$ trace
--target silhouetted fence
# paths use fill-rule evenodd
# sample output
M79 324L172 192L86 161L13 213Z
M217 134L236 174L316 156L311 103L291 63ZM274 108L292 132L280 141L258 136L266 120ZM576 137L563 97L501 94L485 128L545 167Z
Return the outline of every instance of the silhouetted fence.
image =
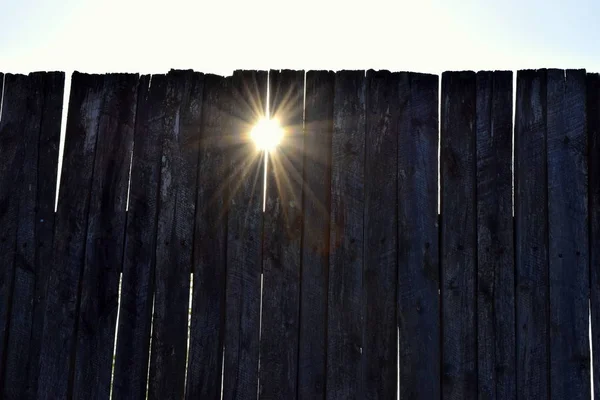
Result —
M58 205L54 212L64 80L63 72L4 76L0 139L0 387L3 399L161 399L395 399L440 399L589 399L591 388L589 320L590 301L596 399L600 396L600 76L580 70L518 71L513 146L513 81L511 72L449 72L442 74L441 95L436 75L363 71L238 71L228 78L182 70L154 76L127 74L91 75L75 73L72 78ZM287 130L283 143L268 157L266 211L262 213L264 157L247 138L250 127L269 108Z

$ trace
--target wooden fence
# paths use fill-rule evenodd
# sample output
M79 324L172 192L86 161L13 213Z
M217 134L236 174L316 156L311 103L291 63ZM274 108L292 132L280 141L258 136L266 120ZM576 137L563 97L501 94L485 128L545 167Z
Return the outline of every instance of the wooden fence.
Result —
M426 74L352 71L237 71L230 78L178 70L154 76L127 74L93 75L75 73L72 77L58 205L54 211L64 80L64 73L5 74L0 132L0 396L4 399L239 399L395 399L448 399L590 399L592 387L600 399L600 76L580 70L531 70L518 72L513 143L513 76L511 72L446 72L440 77ZM247 137L251 126L268 108L278 117L287 131L283 143L268 157L266 211L262 213L264 159ZM590 383L590 340L595 384Z

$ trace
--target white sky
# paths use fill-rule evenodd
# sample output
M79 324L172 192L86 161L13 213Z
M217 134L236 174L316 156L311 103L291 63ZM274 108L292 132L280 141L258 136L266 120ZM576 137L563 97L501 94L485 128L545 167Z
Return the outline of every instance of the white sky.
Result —
M580 0L559 3L552 0L458 1L401 1L307 0L303 2L280 0L218 0L210 2L179 0L160 1L118 0L0 0L0 72L29 72L35 70L54 70L94 72L165 72L172 68L183 68L228 75L235 69L363 69L367 68L432 72L455 69L516 69L541 67L584 68L600 73L600 1Z

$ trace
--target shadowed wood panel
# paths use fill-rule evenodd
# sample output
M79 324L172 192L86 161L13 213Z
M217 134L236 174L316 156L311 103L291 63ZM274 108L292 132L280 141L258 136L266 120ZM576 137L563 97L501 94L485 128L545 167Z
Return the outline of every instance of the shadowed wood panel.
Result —
M93 172L97 140L104 101L105 75L89 75L75 72L72 77L71 89L66 131L65 144L59 195L58 208L56 213L53 261L49 276L40 359L40 369L37 395L37 399L48 399L67 398L71 387L74 362L76 324L78 319L79 291L85 253L85 246L88 227L88 213L92 188Z
M516 112L515 123L515 235L515 281L516 286L515 299L516 303L517 391L518 399L538 399L543 400L549 398L549 361L548 271L547 191L546 136L546 70L541 70L518 71L517 78Z
M586 81L587 91L587 105L586 103L588 145L589 183L590 253L590 298L592 334L591 339L593 359L593 378L594 398L600 398L600 75L588 73Z
M226 138L231 122L230 115L227 111L230 106L231 86L231 79L213 75L206 75L204 80L201 133L196 208L196 220L194 242L194 274L190 342L186 395L187 399L207 399L220 400L221 396L222 363L225 309L226 239L227 231L226 198L227 188L223 178L226 174Z
M2 381L5 374L6 347L8 343L11 301L15 271L15 262L18 220L19 216L19 196L13 195L20 192L25 150L28 147L23 139L27 137L27 129L26 122L28 107L29 78L24 75L7 74L5 78L4 91L4 102L0 124L0 224L1 228L0 237L0 389L2 389Z
M164 121L162 145L163 145L159 199L156 247L155 293L151 356L148 399L182 399L184 394L187 351L187 343L190 275L192 267L192 257L197 181L198 159L204 76L190 71L171 71L167 76L166 108Z
M441 360L440 343L439 256L438 210L438 119L439 77L435 75L402 73L399 84L400 109L398 143L398 309L400 375L400 399L440 399L440 364Z
M140 78L138 88L136 118L133 138L134 142L130 182L129 205L127 220L121 289L121 302L113 383L112 399L145 399L148 369L154 281L155 253L156 241L158 198L162 145L163 123L166 111L166 98L167 80L165 75L145 75Z
M21 184L19 199L19 217L16 243L15 272L10 327L8 338L6 369L3 398L10 399L31 399L35 398L39 360L39 350L42 326L42 308L44 303L47 274L51 262L54 219L54 210L60 129L64 83L64 73L34 73L27 76L28 90L26 111L27 115L21 140L23 147L22 159L23 167L19 180Z
M442 77L441 170L441 255L442 283L441 288L442 310L442 352L443 356L442 373L442 390L444 399L453 400L477 398L477 341L476 318L476 264L477 260L476 213L476 180L475 132L476 92L476 77L474 72L445 72Z
M333 124L333 107L334 73L327 71L308 71L306 75L305 126L304 145L303 209L302 259L300 293L300 321L298 365L298 398L304 400L323 399L325 395L326 361L327 297L329 262L329 221L331 166L331 143Z
M259 339L260 321L262 246L262 204L263 160L256 149L255 144L250 141L249 133L255 122L265 114L267 86L267 71L235 71L232 80L232 101L230 110L233 120L228 139L228 175L225 182L229 185L227 247L226 308L226 323L224 349L224 373L223 400L244 399L256 399L258 391Z
M127 193L135 117L138 76L134 74L113 74L105 76L105 96L98 127L98 137L96 146L88 223L77 336L74 386L73 391L74 398L108 399L110 394L115 328L118 304L119 275L122 267L123 249L125 230Z
M302 226L302 207L303 133L303 105L304 71L270 71L270 117L278 120L285 134L279 146L268 154L268 167L266 205L264 217L263 252L263 292L260 355L260 380L259 399L296 399L298 354L299 314L299 296Z
M328 299L327 393L327 399L364 399L364 321L364 293L363 278L364 244L363 221L364 205L365 129L366 83L364 71L342 71L335 74L335 84L333 118L332 153L330 265Z
M547 133L549 269L550 343L550 382L552 399L590 399L589 311L589 253L588 208L587 187L588 181L586 119L586 70L547 70Z
M397 168L400 101L399 92L400 74L383 71L377 72L370 70L366 76L366 110L365 157L364 256L363 278L364 292L364 359L365 399L395 399L397 388L397 361L398 357L396 308L397 302L397 213Z
M477 177L477 294L478 390L480 399L516 399L515 345L514 260L512 202L512 73L503 71L491 72L477 73L477 115L476 119Z

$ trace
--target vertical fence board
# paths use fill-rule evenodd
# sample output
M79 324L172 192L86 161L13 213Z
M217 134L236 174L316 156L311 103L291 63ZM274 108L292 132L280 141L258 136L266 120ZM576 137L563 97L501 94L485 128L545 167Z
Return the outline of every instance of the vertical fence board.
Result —
M550 365L551 399L590 399L589 310L589 281L587 180L588 176L587 161L585 70L547 70L547 130L549 269L550 327Z
M477 77L476 143L477 159L477 308L478 362L478 390L480 399L516 399L515 346L514 261L512 203L512 72L493 72L478 72Z
M221 396L222 363L225 308L226 237L227 232L226 199L226 185L222 178L226 175L226 136L230 123L230 116L227 112L229 105L231 90L231 79L207 74L204 79L204 96L202 110L202 127L199 159L194 247L194 272L190 342L186 395L187 399L203 399L220 400Z
M30 347L28 355L26 391L21 398L34 399L37 392L39 370L40 350L42 335L47 283L52 262L53 252L54 223L55 215L54 211L58 165L58 157L62 117L65 76L64 72L42 73L42 78L44 82L42 119L40 129L37 168L38 168L36 209L35 214L36 277L33 299L32 321L30 337ZM17 356L21 357L24 355L14 352Z
M75 373L73 391L73 398L109 399L110 390L116 318L117 314L119 277L122 265L129 169L133 140L133 129L135 117L138 76L133 74L112 74L105 76L105 95L99 122L90 201L84 265L82 283L75 361Z
M518 398L543 400L549 398L548 309L548 270L546 156L546 70L541 70L518 71L517 80L515 131L515 237L516 289L515 298L516 304L517 390Z
M299 295L302 227L303 109L304 71L270 71L270 116L278 120L285 133L281 144L268 155L267 193L264 220L263 249L263 296L260 351L260 378L259 399L296 399L299 317Z
M259 347L262 243L262 168L263 160L259 157L254 144L249 141L249 133L252 126L264 113L267 89L267 71L236 71L232 77L233 91L231 110L233 122L229 139L229 174L227 178L230 194L228 219L226 297L226 322L225 339L223 400L257 398Z
M438 120L439 77L434 75L402 73L399 85L400 107L398 145L398 308L400 375L400 399L439 399L441 394L440 387L441 354L440 349L439 248L438 213Z
M148 368L154 281L155 255L157 222L158 196L160 176L160 165L162 153L162 138L167 82L165 75L145 76L140 77L138 89L133 151L130 182L129 205L126 230L121 291L121 304L118 328L117 346L112 393L113 399L145 399Z
M49 278L40 359L40 370L37 395L37 399L48 399L67 398L72 375L73 357L81 275L84 260L91 187L98 129L104 94L104 76L83 74L75 72L72 77L71 91L64 150L63 167L55 225L54 252L52 267Z
M397 154L399 119L399 84L400 74L392 74L386 71L378 72L368 70L366 80L366 105L364 217L364 265L363 269L364 283L364 359L365 399L394 399L397 391L397 321L396 317L397 291L397 198L398 194L397 183Z
M476 91L476 78L473 72L445 72L442 78L441 166L441 251L442 281L441 294L442 300L443 370L442 387L444 399L454 399L477 398L477 370L476 295L476 185L475 133Z
M589 190L590 246L590 293L591 319L592 335L591 339L593 359L593 377L594 399L600 398L600 75L595 73L587 75L587 102L586 106L588 143Z
M62 94L64 79L64 73L33 73L26 78L27 83L26 118L23 122L24 131L21 138L22 148L22 170L19 177L20 187L10 188L18 194L18 223L16 243L14 288L11 301L12 306L6 353L6 371L3 398L12 399L33 398L33 393L27 393L29 371L37 365L39 354L39 335L34 335L34 329L41 330L39 319L34 322L34 306L36 311L40 301L35 295L44 293L35 289L44 286L44 262L48 262L48 254L52 248L52 234L60 126L60 110L56 121L57 100L62 107ZM55 91L49 93L49 88Z
M328 305L327 389L327 399L360 399L364 397L363 354L363 327L364 323L363 306L363 247L364 179L365 135L365 82L364 71L342 71L336 73L334 98L332 148L331 216L330 262Z
M23 140L26 134L27 101L29 85L28 76L7 74L5 78L4 91L4 103L0 125L0 225L1 229L0 236L0 394L2 387L2 381L5 374L6 348L8 341L11 301L15 271L14 267L16 251L17 231L19 212L19 196L14 194L20 192L21 172L23 168L23 161L25 144Z
M161 172L156 251L154 323L153 328L150 371L149 399L181 399L184 393L187 352L187 331L188 323L190 274L192 266L192 256L199 144L202 103L203 75L189 71L172 71L167 76L167 108L165 118Z
M333 107L334 73L325 71L309 71L306 75L303 198L303 216L302 259L300 294L301 299L298 365L298 400L324 399L325 394L326 362L327 296L329 262L329 221L331 166L331 141L333 125Z

